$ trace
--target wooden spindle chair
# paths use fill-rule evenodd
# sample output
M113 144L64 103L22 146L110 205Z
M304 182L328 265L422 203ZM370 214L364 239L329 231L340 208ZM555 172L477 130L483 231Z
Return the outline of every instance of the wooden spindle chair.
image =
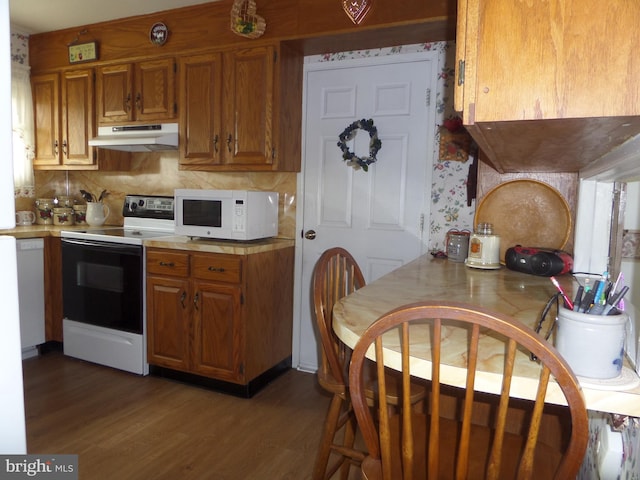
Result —
M352 404L369 454L361 464L363 478L367 480L502 478L567 480L575 477L582 463L588 440L588 420L582 391L571 369L557 351L531 329L506 315L459 303L426 302L403 306L382 316L365 331L353 351L349 373ZM406 398L400 415L389 415L386 407L384 361L393 359L402 370L403 388L408 388L411 372L410 349L420 348L425 351L426 343L430 344L431 365L423 364L422 376L430 377L429 412L418 414L407 406ZM503 369L495 377L501 384L500 395L495 395L494 425L480 425L472 420L477 368L484 358L481 353L489 342L499 352L489 360ZM451 363L452 354L458 359L466 359L461 366L465 385L459 419L444 418L441 414L441 358ZM538 439L548 389L559 390L568 407L557 407L570 422L572 430L565 442L553 448ZM536 396L534 401L515 400L509 396L516 356L526 359L539 377L531 379ZM379 387L377 400L379 416L374 420L365 388L366 352L372 345L375 350ZM528 411L523 431L513 432L505 426L514 403L526 405ZM467 340L455 343L455 352L449 349L452 334ZM400 348L401 353L390 352L390 343ZM530 360L529 353L536 355L539 364ZM460 343L468 345L466 349L458 349Z
M335 247L324 252L316 263L312 281L312 288L314 311L321 347L321 361L317 374L319 383L322 388L333 395L325 421L323 432L313 471L313 480L324 480L332 477L339 469L342 480L348 479L351 466L359 466L366 455L365 451L354 447L357 428L357 423L351 405L348 384L348 368L351 350L338 339L332 328L332 314L335 303L342 298L365 286L364 277L357 263L351 254L343 248ZM397 385L390 379L387 400L392 409L398 405ZM418 405L425 397L425 389L417 388L411 390L410 401L411 405ZM374 391L369 382L367 382L366 394L373 406ZM332 454L337 455L337 459L329 466L329 461ZM343 431L342 439L338 438L339 431Z

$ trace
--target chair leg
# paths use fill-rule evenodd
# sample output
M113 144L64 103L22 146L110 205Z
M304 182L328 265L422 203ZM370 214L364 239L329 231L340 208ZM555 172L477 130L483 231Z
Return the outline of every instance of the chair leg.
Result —
M334 395L331 402L326 418L321 441L318 450L313 472L313 480L324 480L326 470L331 452L331 448L337 429L341 411L344 400L338 395Z
M349 448L353 448L355 442L355 438L357 427L357 423L354 412L350 410L348 420L346 421L344 434L344 438L343 445ZM341 471L341 480L348 480L349 475L351 466L351 462L349 458L342 464ZM350 403L348 407L350 409Z

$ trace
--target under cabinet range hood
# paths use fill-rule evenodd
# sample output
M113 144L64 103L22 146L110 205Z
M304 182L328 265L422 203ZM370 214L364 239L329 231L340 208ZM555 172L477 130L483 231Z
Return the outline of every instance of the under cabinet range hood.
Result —
M164 124L132 125L118 126L103 126L98 128L98 136L88 141L90 146L108 149L132 152L149 152L169 150L177 150L178 146L178 123L166 123Z

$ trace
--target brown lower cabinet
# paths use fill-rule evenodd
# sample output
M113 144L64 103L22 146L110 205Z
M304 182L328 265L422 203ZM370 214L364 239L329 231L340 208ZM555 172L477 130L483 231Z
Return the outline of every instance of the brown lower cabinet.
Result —
M212 386L245 396L250 396L274 376L291 366L293 283L293 247L243 255L191 252L179 250L147 248L147 354L152 373L160 372L166 375L207 384L206 379L213 380Z

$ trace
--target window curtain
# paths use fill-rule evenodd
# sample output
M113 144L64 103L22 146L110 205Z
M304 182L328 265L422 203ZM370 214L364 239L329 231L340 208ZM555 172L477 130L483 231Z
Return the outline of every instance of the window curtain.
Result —
M14 180L15 192L17 196L33 196L34 186L33 160L35 156L35 145L34 122L32 94L30 80L30 71L28 67L13 63L12 68L12 115Z

